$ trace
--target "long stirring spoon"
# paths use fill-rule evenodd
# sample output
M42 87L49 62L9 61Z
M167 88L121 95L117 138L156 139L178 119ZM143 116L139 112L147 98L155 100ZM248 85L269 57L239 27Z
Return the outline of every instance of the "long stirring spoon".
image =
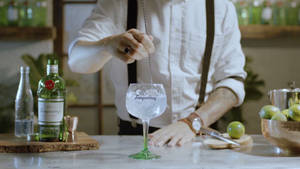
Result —
M143 9L144 18L145 30L147 35L151 35L149 33L147 23L148 25L148 18L149 18L145 9L145 0L141 0L142 9ZM151 54L149 54L148 59L149 69L150 77L150 81L151 85L153 83L152 79L152 75L151 60ZM154 43L154 40L153 41Z

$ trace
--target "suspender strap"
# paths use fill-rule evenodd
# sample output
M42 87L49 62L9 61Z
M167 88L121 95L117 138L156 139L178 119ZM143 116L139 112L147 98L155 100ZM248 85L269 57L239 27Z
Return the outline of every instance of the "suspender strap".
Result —
M128 0L128 4L127 21L127 30L134 28L137 28L137 13L138 11L137 0ZM137 69L136 60L134 63L128 64L127 68L128 70L128 86L131 83L137 83Z
M214 0L206 0L206 13L207 31L206 45L205 50L204 57L202 61L202 69L201 84L200 89L199 106L204 103L205 96L206 92L205 93L206 89L208 75L210 64L211 56L213 48L214 39L215 29L215 21L214 4Z

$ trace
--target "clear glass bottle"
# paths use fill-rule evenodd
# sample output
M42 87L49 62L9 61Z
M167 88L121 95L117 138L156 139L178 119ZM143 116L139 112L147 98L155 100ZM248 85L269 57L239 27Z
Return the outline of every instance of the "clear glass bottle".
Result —
M8 25L11 26L18 26L18 9L17 2L14 0L9 0L7 7L7 17Z
M20 71L20 81L16 97L15 104L15 136L20 137L27 137L27 135L32 135L34 131L34 120L33 103L34 105L33 97L31 89L29 76L30 70L29 66L25 68L21 66Z
M54 59L49 59L47 66L47 76L42 78L39 82L37 94L38 96L38 126L40 141L61 141L63 136L64 129L63 124L63 119L65 108L65 97L66 93L64 80L59 76L58 69L58 60Z
M262 0L252 0L250 5L249 16L250 20L250 24L261 24L262 12Z
M7 0L0 0L0 26L7 26L8 23L7 18Z
M298 25L298 2L295 0L289 0L287 6L287 11L286 9L287 13L286 15L287 20L286 18L287 25Z
M47 23L47 15L48 9L47 0L34 0L34 25L40 27L45 27Z
M262 24L268 25L272 23L272 19L273 11L272 4L273 6L274 1L270 0L264 0L263 4L262 17Z
M20 0L18 4L18 15L19 19L18 25L21 27L26 27L33 26L34 15L33 10L33 1L31 0Z
M273 25L277 25L282 26L286 25L286 0L276 0L273 6L273 15L272 17Z

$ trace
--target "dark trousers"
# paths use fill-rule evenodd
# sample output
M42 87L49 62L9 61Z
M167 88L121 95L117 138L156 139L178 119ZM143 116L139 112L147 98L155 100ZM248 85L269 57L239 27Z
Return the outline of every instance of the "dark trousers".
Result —
M139 124L134 128L133 126L132 128L131 122L125 121L120 119L119 128L119 133L117 134L122 135L143 135L143 125ZM149 133L153 133L155 131L159 129L160 128L153 127L149 127Z

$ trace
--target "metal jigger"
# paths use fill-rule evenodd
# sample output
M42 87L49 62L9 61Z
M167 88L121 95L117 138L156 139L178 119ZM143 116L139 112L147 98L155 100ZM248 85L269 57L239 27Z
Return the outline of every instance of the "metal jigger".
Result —
M68 115L64 117L65 122L67 131L66 136L67 137L66 140L68 142L73 142L77 141L77 136L76 131L78 123L78 117L74 116L75 117L72 117Z

